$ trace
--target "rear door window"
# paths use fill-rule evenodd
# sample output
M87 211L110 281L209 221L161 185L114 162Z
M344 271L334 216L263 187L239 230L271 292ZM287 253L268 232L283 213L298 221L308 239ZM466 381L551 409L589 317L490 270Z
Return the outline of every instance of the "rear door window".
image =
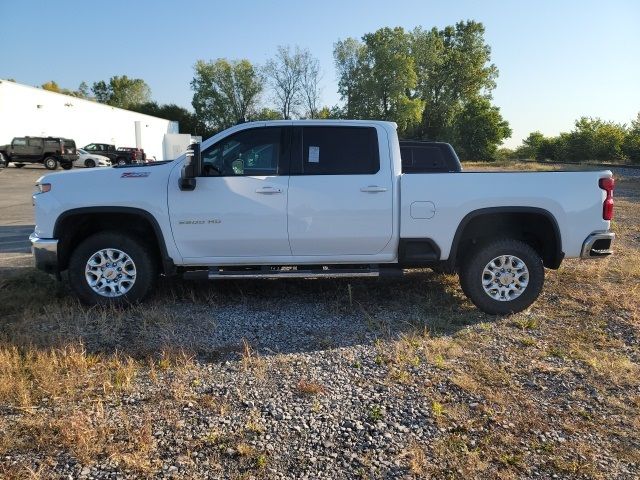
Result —
M378 172L380 168L377 133L374 127L321 127L302 127L302 150L301 155L302 163L301 174L306 175L341 175L374 174Z
M31 147L41 147L42 145L42 143L40 139L29 139L28 142L28 146Z

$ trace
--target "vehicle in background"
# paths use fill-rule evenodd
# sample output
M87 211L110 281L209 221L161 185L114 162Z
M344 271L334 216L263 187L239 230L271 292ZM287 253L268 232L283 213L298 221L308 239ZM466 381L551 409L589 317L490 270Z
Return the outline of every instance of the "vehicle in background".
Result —
M137 160L136 155L126 149L116 148L116 146L111 144L97 143L91 143L83 147L83 149L90 153L104 156L109 158L114 165L126 165L134 163L139 163Z
M72 168L73 164L78 158L75 142L73 140L60 137L15 137L9 145L0 146L0 163L7 167L9 163L13 163L16 168L21 168L27 163L38 163L43 164L48 170L56 170L59 164L63 169L67 170Z
M145 163L146 157L146 156L143 149L138 148L134 147L118 147L117 151L122 151L130 153L133 159L138 163Z
M112 165L111 161L108 157L88 152L86 150L79 148L77 150L79 154L79 158L74 163L74 167L84 167L88 168L99 167L107 167Z
M446 272L458 272L462 290L479 309L492 315L523 311L533 303L542 290L546 268L558 269L564 258L602 258L611 254L614 180L610 171L462 172L455 151L447 144L435 142L399 142L395 123L381 121L297 120L243 123L219 133L201 144L193 144L178 160L40 177L34 197L36 227L31 239L36 266L55 275L67 270L71 288L85 304L123 305L140 300L153 290L158 273L193 279L322 278L400 276L406 269L427 267Z

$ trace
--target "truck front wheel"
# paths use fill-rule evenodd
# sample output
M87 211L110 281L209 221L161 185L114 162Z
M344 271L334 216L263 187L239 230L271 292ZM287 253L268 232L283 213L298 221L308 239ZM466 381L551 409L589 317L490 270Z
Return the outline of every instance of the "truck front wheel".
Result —
M525 243L514 239L501 239L485 245L472 252L462 266L460 273L460 283L465 294L479 309L486 313L495 315L520 312L530 306L540 294L544 281L544 267L541 257L532 247Z
M135 238L115 232L103 232L92 235L79 244L70 257L68 274L71 287L81 301L88 305L113 305L122 306L140 301L151 291L157 276L157 265L148 247Z

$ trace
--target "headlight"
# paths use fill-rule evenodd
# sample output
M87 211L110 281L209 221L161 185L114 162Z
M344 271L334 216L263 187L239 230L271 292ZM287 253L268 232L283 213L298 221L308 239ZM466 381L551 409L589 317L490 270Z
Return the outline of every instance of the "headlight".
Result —
M52 187L53 186L49 183L36 183L36 192L34 193L45 193L50 191Z

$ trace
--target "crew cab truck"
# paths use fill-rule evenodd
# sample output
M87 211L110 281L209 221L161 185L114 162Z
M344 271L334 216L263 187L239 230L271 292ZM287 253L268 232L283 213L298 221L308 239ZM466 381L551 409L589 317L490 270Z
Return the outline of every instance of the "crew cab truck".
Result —
M532 304L542 289L546 268L557 269L565 257L602 257L612 253L613 178L611 172L462 172L452 148L445 144L400 143L393 123L378 121L277 121L246 123L219 133L173 161L48 175L39 179L34 197L36 225L31 241L37 267L54 274L67 270L71 287L80 300L87 304L118 305L139 301L152 290L158 274L215 280L248 278L333 277L369 277L401 274L406 268L427 267L458 272L464 293L482 310L494 315L520 311Z
M27 163L40 163L50 170L56 170L59 164L63 169L68 170L72 168L73 164L79 157L74 140L57 137L31 137L30 136L13 138L12 142L8 145L0 146L0 162L6 166L12 162L16 168L21 168Z

